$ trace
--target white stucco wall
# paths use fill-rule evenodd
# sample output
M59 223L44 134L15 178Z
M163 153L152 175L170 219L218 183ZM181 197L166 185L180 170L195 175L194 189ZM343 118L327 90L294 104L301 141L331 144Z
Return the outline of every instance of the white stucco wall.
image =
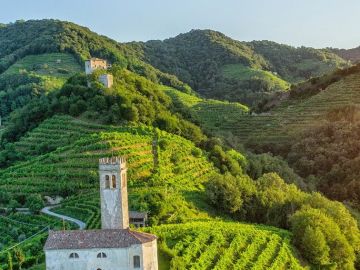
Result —
M86 75L87 75L91 74L93 70L92 70L90 61L85 61L85 71Z
M106 87L108 88L112 87L113 83L113 76L110 74L104 74L99 77L99 81Z
M120 165L100 165L99 168L100 185L101 203L101 219L102 229L125 229L129 227L128 201L127 186L126 179L121 179L121 175L126 175L126 169L120 170ZM106 189L105 182L106 175L108 175L111 182L112 175L116 175L116 188Z
M134 269L141 270L149 269L153 270L157 270L157 268L143 268L143 261L142 246L140 245L134 245L128 248L114 249L116 248L108 249L103 249L61 250L49 250L45 251L46 259L46 270L95 270L99 269L104 270L130 270ZM140 256L141 260L140 259L141 267L139 268L133 268L133 256L136 255ZM108 258L96 258L99 252L104 252ZM75 259L69 258L71 253L77 253L80 257Z
M149 243L146 243L142 245L142 250L143 258L142 260L143 264L142 266L144 270L158 270L158 261L157 244L157 240L155 240Z

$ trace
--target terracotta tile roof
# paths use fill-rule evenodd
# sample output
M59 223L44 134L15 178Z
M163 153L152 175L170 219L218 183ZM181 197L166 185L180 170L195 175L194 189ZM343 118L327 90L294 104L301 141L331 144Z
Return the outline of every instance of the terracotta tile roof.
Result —
M124 248L128 247L132 245L141 244L145 243L150 242L156 239L155 235L134 231L127 229L108 229L104 230L80 230L58 231L50 231L49 235L44 247L45 250L70 249L79 249L102 248Z

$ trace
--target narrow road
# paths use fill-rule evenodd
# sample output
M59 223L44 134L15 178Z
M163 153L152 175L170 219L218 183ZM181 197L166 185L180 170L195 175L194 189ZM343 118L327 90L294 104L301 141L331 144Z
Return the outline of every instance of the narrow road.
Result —
M80 220L74 218L59 214L49 211L53 208L58 207L58 205L56 206L52 206L44 207L41 211L42 213L59 218L70 222L74 223L79 226L79 230L84 230L86 227L86 223L85 223Z

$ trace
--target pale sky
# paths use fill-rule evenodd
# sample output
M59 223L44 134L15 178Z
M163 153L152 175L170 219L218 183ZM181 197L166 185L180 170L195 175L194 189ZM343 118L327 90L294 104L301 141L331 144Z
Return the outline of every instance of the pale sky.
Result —
M151 39L163 39L195 29L211 29L219 31L235 39L247 41L265 39L296 46L331 47L350 48L360 46L360 0L354 0L85 0L0 0L1 7L0 22L7 23L20 19L36 19L51 18L71 21L87 27L100 34L108 36L118 41L145 41Z

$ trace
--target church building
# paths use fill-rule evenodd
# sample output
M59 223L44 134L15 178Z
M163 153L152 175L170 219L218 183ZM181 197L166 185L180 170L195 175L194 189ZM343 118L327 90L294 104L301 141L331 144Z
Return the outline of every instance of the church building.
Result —
M133 269L142 270L158 270L157 247L157 239L155 235L134 231L129 229L129 219L127 185L127 172L126 159L119 157L113 158L104 158L99 160L100 195L101 201L101 223L102 229L98 230L80 230L50 231L49 236L45 244L46 270L127 270Z

